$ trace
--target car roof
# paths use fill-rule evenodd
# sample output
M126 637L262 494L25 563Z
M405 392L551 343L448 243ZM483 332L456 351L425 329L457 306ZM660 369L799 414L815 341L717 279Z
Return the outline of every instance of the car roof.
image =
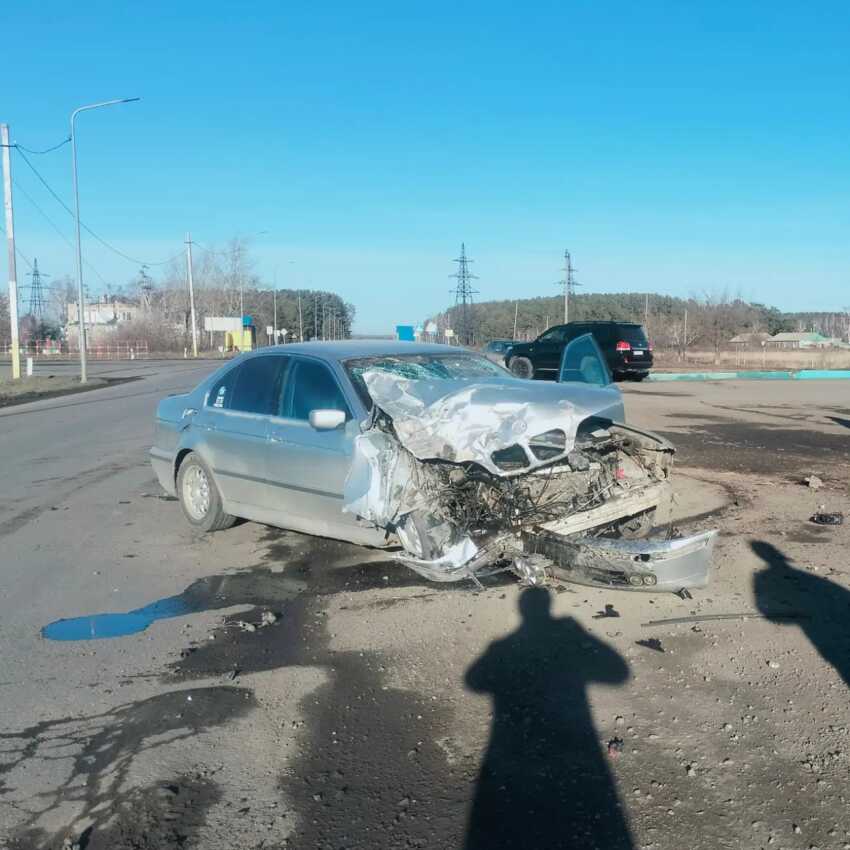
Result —
M437 354L472 354L476 353L462 346L408 342L393 340L340 340L336 341L316 341L264 347L255 350L252 354L307 354L328 361L340 361L360 357L398 355Z

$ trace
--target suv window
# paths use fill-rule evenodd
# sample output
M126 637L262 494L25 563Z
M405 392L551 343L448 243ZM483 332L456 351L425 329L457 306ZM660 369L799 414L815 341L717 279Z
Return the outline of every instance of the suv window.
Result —
M539 341L552 343L565 341L566 335L566 328L563 326L557 326L547 330L537 338Z
M269 415L274 412L276 400L279 396L281 377L285 371L289 358L275 355L268 355L249 358L238 369L228 408L232 410L263 415Z
M285 391L282 397L281 417L308 421L311 410L328 409L345 411L347 420L351 418L351 412L334 376L325 365L311 360L295 360L289 374Z

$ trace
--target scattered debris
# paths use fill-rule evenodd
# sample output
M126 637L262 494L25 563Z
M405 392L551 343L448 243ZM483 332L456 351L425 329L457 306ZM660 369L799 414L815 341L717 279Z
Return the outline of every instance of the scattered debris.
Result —
M243 621L239 621L237 624L242 630L247 632L252 633L257 631L257 627L255 624Z
M810 517L811 522L821 525L839 525L843 524L844 516L842 512L827 512L820 510Z
M608 603L604 606L604 610L599 612L593 616L594 619L611 618L620 618L620 613L615 609L613 604Z
M613 759L618 759L624 748L624 743L623 738L615 737L608 741L607 750L609 757Z
M641 627L646 627L692 623L706 621L764 619L776 620L789 619L809 619L810 615L802 612L788 612L767 614L754 612L743 612L739 613L695 615L683 617L653 620L641 623Z
M343 511L396 537L406 553L398 558L426 579L443 582L473 580L499 569L510 568L525 585L540 585L552 579L623 589L659 591L706 586L716 532L708 531L686 539L639 540L652 529L656 512L673 498L670 482L674 447L661 436L619 422L608 398L591 387L575 389L568 398L557 384L526 382L507 387L452 379L429 380L430 374L386 355L356 361L354 367L374 402L371 416L355 437L353 463L345 483ZM617 531L623 540L598 536L604 530Z
M686 766L686 772L687 776L692 777L696 776L696 769L694 765L690 764Z
M262 626L267 626L275 624L278 620L278 615L271 611L265 611L262 613L261 622Z
M687 588L683 587L676 591L676 595L683 600L690 600L694 598Z
M816 475L810 475L803 479L802 483L806 485L813 490L817 490L824 486L824 483L822 479Z
M635 641L637 645L663 653L665 651L660 640L655 638L654 638Z

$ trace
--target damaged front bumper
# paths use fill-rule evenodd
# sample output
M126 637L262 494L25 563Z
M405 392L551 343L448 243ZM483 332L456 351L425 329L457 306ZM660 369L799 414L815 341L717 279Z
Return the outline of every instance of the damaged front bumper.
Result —
M543 556L554 578L590 585L632 590L676 592L683 589L696 589L707 586L713 549L717 533L715 529L684 538L657 540L625 540L578 536L567 537L542 528L523 533L524 555Z

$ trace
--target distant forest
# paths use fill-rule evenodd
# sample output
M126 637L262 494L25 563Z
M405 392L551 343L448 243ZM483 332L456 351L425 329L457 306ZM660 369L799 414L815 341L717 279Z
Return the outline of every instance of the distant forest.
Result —
M815 331L827 336L847 340L850 329L850 310L839 312L783 312L774 307L725 296L687 299L652 293L581 293L570 297L570 320L610 320L633 321L645 324L652 340L659 347L680 348L700 343L716 350L726 346L730 338L741 332ZM548 326L564 322L564 304L562 296L474 303L470 315L476 344L499 338L513 338L516 316L516 337L522 339L534 338ZM461 334L462 322L459 308L453 307L431 318L440 329L451 328Z

